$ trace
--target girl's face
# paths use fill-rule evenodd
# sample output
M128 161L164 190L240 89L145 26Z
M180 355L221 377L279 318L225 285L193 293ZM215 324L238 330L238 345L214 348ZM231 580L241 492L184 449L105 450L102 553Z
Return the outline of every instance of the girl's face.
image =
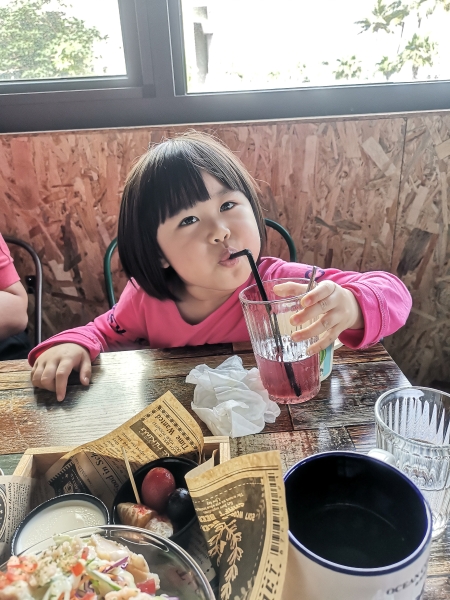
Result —
M251 272L247 257L242 257L229 261L229 255L245 248L251 249L256 261L260 251L260 238L257 223L250 202L241 191L231 191L206 171L202 176L211 199L197 203L193 208L184 209L160 225L157 232L157 241L165 258L163 262L164 267L171 266L185 284L187 293L202 300L213 292L231 293L247 280Z

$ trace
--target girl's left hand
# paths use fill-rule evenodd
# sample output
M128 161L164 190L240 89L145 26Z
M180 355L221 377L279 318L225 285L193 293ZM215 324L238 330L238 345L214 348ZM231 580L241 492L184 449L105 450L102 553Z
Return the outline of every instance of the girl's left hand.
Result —
M303 309L293 315L290 320L292 325L301 325L313 319L318 319L307 327L293 333L292 340L298 342L316 336L321 336L318 342L311 345L307 353L311 355L327 348L331 343L335 341L342 332L348 329L364 329L364 320L360 306L352 292L329 280L320 283L310 292L303 297L301 301ZM305 285L292 282L288 282L274 286L273 290L279 297L288 297L303 294L305 290Z

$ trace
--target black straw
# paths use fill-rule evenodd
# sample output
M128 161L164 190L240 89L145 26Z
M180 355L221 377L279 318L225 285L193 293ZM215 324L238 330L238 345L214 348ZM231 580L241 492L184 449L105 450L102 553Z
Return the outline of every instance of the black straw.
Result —
M301 394L301 386L297 383L293 369L292 364L284 361L283 346L282 338L279 328L277 316L272 310L258 270L251 251L248 248L243 250L229 255L229 259L237 258L242 256L246 256L250 264L252 272L262 299L266 303L266 309L268 313L276 345L277 345L277 350L284 364L291 388L298 398Z

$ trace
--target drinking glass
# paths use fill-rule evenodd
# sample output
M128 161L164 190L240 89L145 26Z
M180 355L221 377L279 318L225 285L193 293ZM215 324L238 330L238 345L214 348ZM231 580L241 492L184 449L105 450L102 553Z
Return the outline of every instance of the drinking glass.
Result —
M306 352L310 345L318 340L317 336L304 341L294 342L291 337L292 333L310 325L311 321L295 327L289 322L292 315L302 309L301 300L305 294L309 280L304 278L289 278L262 282L269 301L263 301L256 284L241 291L239 296L242 306L253 349L263 385L268 392L271 399L280 404L290 404L301 403L314 397L320 391L319 362L319 354L308 356ZM285 282L295 282L303 285L305 293L284 299L276 295L273 290L274 286Z
M391 453L394 457L396 466L416 484L430 504L433 518L433 539L439 537L445 530L450 514L450 447L449 443L450 429L450 395L438 390L422 387L409 386L391 390L380 396L375 405L377 446Z

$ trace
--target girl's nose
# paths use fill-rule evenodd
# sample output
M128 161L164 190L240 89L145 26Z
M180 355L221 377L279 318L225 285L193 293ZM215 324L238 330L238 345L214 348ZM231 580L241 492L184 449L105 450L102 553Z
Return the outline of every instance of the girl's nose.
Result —
M210 236L210 241L213 243L220 243L230 238L231 232L226 226L217 224L215 228L211 231Z

